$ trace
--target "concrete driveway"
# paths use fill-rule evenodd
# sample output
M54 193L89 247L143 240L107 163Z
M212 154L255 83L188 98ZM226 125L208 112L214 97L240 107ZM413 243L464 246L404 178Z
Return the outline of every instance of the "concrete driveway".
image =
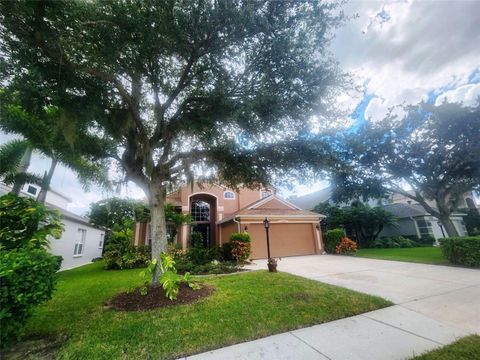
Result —
M470 332L480 333L480 270L455 267L380 260L343 256L321 255L282 258L278 263L278 270L327 283L382 297L388 299L404 308L415 311L428 317ZM257 260L252 268L267 268L265 260Z
M323 282L386 298L397 305L355 316L263 338L187 357L188 360L258 360L262 359L306 360L403 360L450 343L461 337L474 333L480 333L480 270L340 256L318 255L284 258L279 261L278 270ZM254 265L247 266L253 269L267 269L266 260L257 260Z

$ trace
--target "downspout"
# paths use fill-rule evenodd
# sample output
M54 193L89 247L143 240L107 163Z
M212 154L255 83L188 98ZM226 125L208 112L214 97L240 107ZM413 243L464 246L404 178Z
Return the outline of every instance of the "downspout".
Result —
M240 225L241 227L239 220L238 222L236 217L234 217L233 220L236 224L237 222L237 231L239 234L241 230L240 229Z

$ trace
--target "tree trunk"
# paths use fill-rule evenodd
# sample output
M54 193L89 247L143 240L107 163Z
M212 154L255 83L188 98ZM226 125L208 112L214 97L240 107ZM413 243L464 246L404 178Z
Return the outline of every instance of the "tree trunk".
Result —
M161 272L160 266L161 262L160 256L161 252L167 251L167 234L165 212L166 188L161 185L161 181L152 181L150 188L150 197L149 201L150 203L151 225L151 243L152 259L157 259L157 265L152 280L152 286L158 285Z
M37 199L38 202L44 204L46 200L47 193L50 187L51 180L53 176L57 163L58 162L56 158L52 158L52 161L48 172L49 173L45 172L42 182L42 185L39 193Z
M440 217L440 220L446 231L449 237L458 237L459 235L450 217Z
M19 174L26 173L30 164L31 157L32 153L32 147L29 146L25 152L22 158L17 170L17 174ZM24 182L17 179L14 183L11 192L17 195L19 195L22 187L24 184Z

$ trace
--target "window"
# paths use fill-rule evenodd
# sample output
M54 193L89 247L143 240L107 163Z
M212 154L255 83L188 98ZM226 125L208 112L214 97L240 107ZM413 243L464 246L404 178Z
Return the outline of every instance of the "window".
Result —
M420 233L420 236L421 238L431 236L433 235L432 226L431 222L423 219L418 219L420 220L416 220L417 225Z
M210 206L207 202L199 200L197 200L192 202L191 211L191 215L194 221L197 222L209 222L210 220Z
M235 196L234 192L230 191L225 191L224 194L224 199L235 199Z
M78 229L77 238L74 249L74 256L82 256L84 252L85 243L86 237L86 230L84 229Z
M27 193L31 194L32 195L36 195L37 193L37 188L31 185L30 184L27 188Z
M261 191L261 197L262 199L267 197L270 196L270 192L268 191Z
M99 247L98 245L99 249L101 249L103 248L104 238L104 234L100 234Z

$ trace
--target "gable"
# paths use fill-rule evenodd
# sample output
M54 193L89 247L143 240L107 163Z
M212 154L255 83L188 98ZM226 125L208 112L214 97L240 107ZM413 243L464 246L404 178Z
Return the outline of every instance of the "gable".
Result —
M292 204L288 202L273 195L273 196L268 197L257 202L251 205L248 209L268 209L289 210L298 210L299 208Z

